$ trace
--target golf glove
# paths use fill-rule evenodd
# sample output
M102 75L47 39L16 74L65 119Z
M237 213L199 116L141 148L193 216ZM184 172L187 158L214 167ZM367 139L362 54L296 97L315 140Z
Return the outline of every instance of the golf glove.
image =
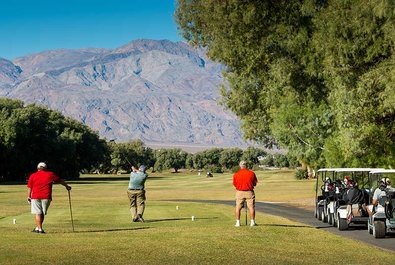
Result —
M31 204L31 198L29 196L27 199L28 204Z

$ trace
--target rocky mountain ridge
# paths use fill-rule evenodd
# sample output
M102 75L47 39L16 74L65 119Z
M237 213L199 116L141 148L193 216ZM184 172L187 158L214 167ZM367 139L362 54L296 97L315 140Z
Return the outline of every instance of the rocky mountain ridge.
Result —
M104 49L90 48L74 50L59 50L47 51L18 58L12 61L0 59L0 96L20 99L27 103L43 104L64 114L82 122L98 132L100 136L109 140L124 141L139 138L148 144L220 146L244 146L239 121L235 116L218 104L218 90L223 81L222 74L223 66L209 60L204 54L204 50L197 50L182 42L146 40L137 40L115 49Z

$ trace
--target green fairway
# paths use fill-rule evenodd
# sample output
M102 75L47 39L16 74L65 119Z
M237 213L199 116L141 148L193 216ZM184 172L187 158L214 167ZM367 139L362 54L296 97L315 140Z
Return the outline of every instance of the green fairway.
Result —
M144 216L146 223L131 223L126 192L128 181L128 175L114 176L84 176L81 180L69 182L73 188L71 192L75 230L73 234L70 218L68 194L64 187L59 185L54 185L53 200L44 224L47 234L38 234L29 232L35 227L33 215L30 214L30 207L26 202L26 185L0 185L0 219L1 239L0 264L198 264L392 264L394 259L394 254L362 243L331 234L327 232L281 218L260 213L255 217L259 226L234 228L233 207L213 204L179 202L175 200L191 199L196 200L233 200L234 194L231 174L215 174L213 178L198 176L196 172L155 173L146 181L147 199L147 207ZM314 180L298 181L294 180L292 171L257 171L259 182L256 192L258 201L309 202L314 196ZM328 251L339 251L340 258L332 259ZM196 217L195 221L191 220L192 215Z

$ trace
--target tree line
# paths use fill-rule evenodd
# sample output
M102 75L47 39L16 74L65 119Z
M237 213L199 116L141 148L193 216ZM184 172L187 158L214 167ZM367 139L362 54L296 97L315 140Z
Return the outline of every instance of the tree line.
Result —
M58 173L64 179L77 179L81 173L108 173L129 172L132 165L137 166L143 164L155 171L173 169L176 173L180 169L184 168L209 171L217 173L235 169L241 159L245 160L252 166L262 164L269 166L277 166L281 167L296 166L295 160L281 154L270 155L262 148L249 147L244 150L240 148L214 148L192 154L177 148L155 150L146 146L140 139L122 143L100 139L98 133L92 130L87 126L73 119L64 116L59 112L34 104L26 105L20 100L0 98L0 181L21 181L26 180L28 176L36 170L37 163L43 161L49 165L49 169ZM261 162L257 158L262 158Z
M37 163L41 161L47 162L54 171L61 172L62 177L68 179L78 178L81 170L91 170L103 163L105 157L108 152L108 147L105 140L100 139L97 133L93 131L88 127L73 119L65 117L59 112L50 110L45 107L32 104L25 106L23 102L19 100L0 98L0 180L23 180L36 170Z
M210 58L225 65L227 86L222 87L222 103L241 119L243 132L247 139L259 142L267 147L278 146L287 150L310 170L320 167L380 167L391 168L395 166L395 70L394 66L395 28L395 6L393 0L302 0L298 1L278 0L255 1L251 0L178 0L176 19L184 37L192 45L205 47Z

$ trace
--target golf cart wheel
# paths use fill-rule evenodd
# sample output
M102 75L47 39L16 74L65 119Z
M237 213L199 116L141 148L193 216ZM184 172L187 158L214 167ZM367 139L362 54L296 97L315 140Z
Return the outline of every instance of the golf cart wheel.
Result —
M337 226L340 231L347 230L348 228L348 223L346 219L344 218L340 218L340 216L338 216Z
M333 215L333 227L337 227L337 221L335 217L337 216L334 214Z
M318 220L322 221L320 220L322 220L323 208L322 207L318 207Z
M374 221L373 230L373 236L376 238L384 238L385 236L386 229L384 221Z
M333 213L329 213L328 216L328 223L329 225L333 225L333 220L334 222L333 218L334 219Z
M322 214L321 219L324 223L327 223L328 221L328 217L329 216L325 215L325 211L323 209L321 213Z

